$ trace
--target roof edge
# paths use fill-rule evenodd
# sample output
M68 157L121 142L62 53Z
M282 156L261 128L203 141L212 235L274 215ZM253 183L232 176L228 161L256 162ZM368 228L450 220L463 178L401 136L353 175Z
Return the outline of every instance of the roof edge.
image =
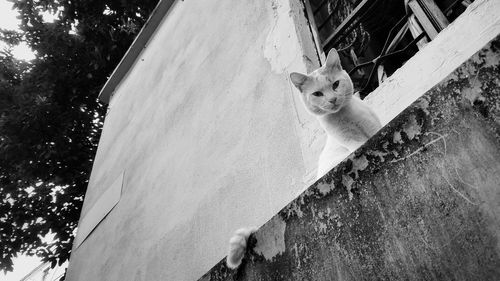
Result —
M123 57L120 62L114 70L101 90L98 97L101 102L105 103L109 103L114 93L116 88L129 71L155 31L162 21L165 15L167 14L171 7L177 0L160 0L159 2L152 12L149 18L144 25Z

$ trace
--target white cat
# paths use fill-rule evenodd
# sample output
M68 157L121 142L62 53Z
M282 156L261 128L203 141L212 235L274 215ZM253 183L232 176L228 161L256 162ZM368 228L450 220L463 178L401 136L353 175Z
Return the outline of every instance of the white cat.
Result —
M381 128L381 124L375 113L353 93L353 84L347 72L342 69L339 56L335 49L330 49L325 65L319 68L308 75L292 72L290 78L292 82L300 91L302 100L307 110L318 119L321 126L326 131L327 139L324 148L319 158L317 174L319 178L329 171L365 142Z
M291 73L290 78L293 84L299 89L304 105L311 114L317 117L320 124L325 131L327 136L325 146L319 158L317 174L319 178L329 171L365 142L381 128L381 124L375 113L357 97L353 95L353 84L346 71L342 69L339 56L335 49L330 49L325 65L309 74ZM229 268L235 268L239 266L245 253L247 242L250 235L255 232L256 228L243 228L237 230L230 240L229 252L226 261Z

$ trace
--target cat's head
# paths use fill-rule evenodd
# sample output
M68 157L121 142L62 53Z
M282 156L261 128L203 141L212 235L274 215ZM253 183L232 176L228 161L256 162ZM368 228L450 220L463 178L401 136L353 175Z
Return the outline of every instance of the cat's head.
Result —
M294 72L290 74L291 81L299 90L302 94L305 105L314 115L323 115L337 112L352 99L353 91L353 85L351 80L346 71L342 69L339 56L335 49L331 49L328 53L325 65L307 75Z

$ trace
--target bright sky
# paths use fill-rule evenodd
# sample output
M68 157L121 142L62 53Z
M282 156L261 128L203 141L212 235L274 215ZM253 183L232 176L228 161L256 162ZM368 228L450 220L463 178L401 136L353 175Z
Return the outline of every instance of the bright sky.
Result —
M12 30L18 30L19 19L16 18L17 14L16 11L12 10L12 3L5 0L0 0L0 28ZM13 49L13 54L17 59L31 60L35 58L34 54L26 44L22 43ZM6 46L2 43L0 43L0 49Z
M14 267L14 271L4 275L2 270L0 274L0 281L18 281L25 276L42 263L40 259L36 257L24 256L25 255L20 255L13 260ZM54 234L49 232L43 239L42 237L42 242L51 243L54 239Z
M17 258L13 259L14 271L4 275L2 270L0 273L0 281L18 281L24 277L43 262L39 258L21 255L20 254ZM50 233L40 240L45 243L51 243L54 239L54 233ZM64 268L67 267L67 262L57 271L64 271ZM62 272L52 272L59 274Z
M35 268L39 265L41 264L41 260L35 257L19 256L17 257L19 258L14 259L14 271L10 272L6 275L3 274L3 270L0 274L0 280L5 281L18 281L29 273Z

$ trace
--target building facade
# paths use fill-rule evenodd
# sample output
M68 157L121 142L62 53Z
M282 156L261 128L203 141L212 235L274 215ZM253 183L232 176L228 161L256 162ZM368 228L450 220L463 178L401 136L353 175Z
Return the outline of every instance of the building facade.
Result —
M323 35L313 16L318 9L313 2L296 0L250 1L215 0L211 1L162 1L101 93L101 100L110 103L85 200L67 275L67 280L198 280L225 256L228 238L235 229L244 226L262 226L315 181L316 161L324 142L324 134L315 119L306 112L295 89L289 80L289 72L308 72L318 67L324 59L325 50L332 47L328 36ZM389 64L377 65L380 85L365 99L375 110L385 125L500 34L500 2L493 0L476 0L452 23L434 36L427 30L425 45L415 34L416 52L399 70L388 73ZM367 1L343 1L356 4L350 11L362 10ZM416 24L410 20L406 30L426 29L423 23ZM406 39L393 40L395 46ZM360 56L349 55L357 63Z

